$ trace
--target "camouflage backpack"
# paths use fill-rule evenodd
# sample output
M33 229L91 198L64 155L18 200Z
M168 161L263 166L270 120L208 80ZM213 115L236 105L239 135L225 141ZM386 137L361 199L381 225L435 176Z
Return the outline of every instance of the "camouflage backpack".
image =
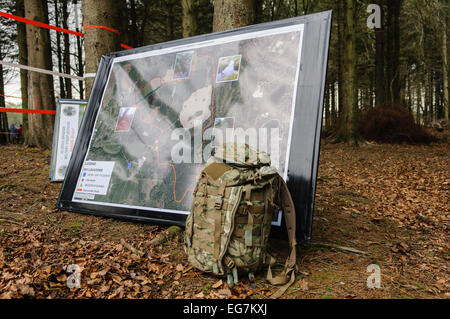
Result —
M229 143L216 151L215 155L208 160L203 169L196 186L191 211L186 221L185 250L188 256L188 261L195 267L205 272L227 277L228 284L232 285L238 281L238 274L248 274L250 281L254 280L254 273L264 265L269 265L267 278L270 283L276 285L285 285L271 297L278 298L295 280L296 257L295 224L295 209L288 189L284 181L275 169L271 167L268 154L254 150L245 144ZM276 277L272 277L271 267L276 260L268 254L266 249L272 221L272 216L275 208L281 208L284 212L291 250L282 273Z

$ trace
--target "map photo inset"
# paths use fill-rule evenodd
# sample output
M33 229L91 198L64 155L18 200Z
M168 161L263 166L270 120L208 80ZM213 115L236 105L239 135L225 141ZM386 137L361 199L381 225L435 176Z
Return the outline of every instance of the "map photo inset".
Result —
M178 53L176 56L174 72L174 79L181 79L188 78L190 74L193 56L194 52L193 51L190 51L186 52Z
M216 79L217 82L235 81L238 80L239 76L240 67L241 61L241 55L235 55L237 56L222 57L219 59L218 66L218 71Z
M121 109L120 107L117 123L115 130L117 132L127 132L130 130L132 122L134 118L134 116L136 109L135 107L122 107Z

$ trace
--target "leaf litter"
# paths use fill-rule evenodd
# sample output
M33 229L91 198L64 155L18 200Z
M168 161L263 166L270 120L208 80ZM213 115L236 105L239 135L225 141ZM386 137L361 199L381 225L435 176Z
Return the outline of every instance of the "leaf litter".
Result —
M298 245L298 275L295 283L281 298L450 298L448 226L449 222L449 146L445 144L426 146L400 146L369 144L356 149L345 145L323 143L321 153L316 195L312 243ZM183 231L168 237L168 227L142 223L135 223L59 211L55 207L61 184L51 183L48 179L50 152L17 145L2 146L0 166L0 298L232 298L268 298L277 289L266 282L264 270L258 273L253 284L243 277L237 285L230 287L220 278L201 273L188 264L183 249ZM381 270L381 289L367 288L367 267L371 264L378 264ZM80 266L80 288L69 288L67 284L72 275L66 268L73 264ZM281 244L274 240L270 245L271 251L287 253ZM364 251L368 255L351 252ZM338 247L351 248L344 251Z

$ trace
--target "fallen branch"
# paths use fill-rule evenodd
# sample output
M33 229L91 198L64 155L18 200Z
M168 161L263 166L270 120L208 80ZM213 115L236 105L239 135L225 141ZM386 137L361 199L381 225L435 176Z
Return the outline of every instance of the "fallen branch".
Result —
M159 234L146 245L146 247L151 246L161 245L163 243L175 237L175 235L179 234L182 230L180 227L176 226L172 226L167 229L167 231L162 232Z
M432 220L425 216L421 215L417 215L416 218L417 219L420 221L425 222L423 223L429 224L435 227L442 227L448 230L449 228L448 226L442 223L436 222Z
M2 219L0 219L0 222L5 222L17 225L23 226L25 224L17 222L12 220Z
M340 250L347 252L364 255L369 255L369 253L364 251L358 250L354 248L336 245L337 244L325 243L319 243L315 242L317 243L311 243L311 245L321 246L325 247L332 248Z
M2 214L7 214L15 216L19 215L23 215L25 213L21 212L7 211L2 211Z
M122 238L120 242L121 242L121 244L135 254L140 256L142 257L145 253L135 248L131 245L128 243Z

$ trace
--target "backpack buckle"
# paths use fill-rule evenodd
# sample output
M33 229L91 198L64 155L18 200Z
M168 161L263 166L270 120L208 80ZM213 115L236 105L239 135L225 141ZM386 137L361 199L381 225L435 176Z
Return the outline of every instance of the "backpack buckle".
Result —
M227 268L231 270L231 269L235 268L235 264L233 260L228 256L225 256L224 261L226 265Z
M215 208L216 210L220 210L222 208L223 202L223 196L219 195L216 197L215 204Z

